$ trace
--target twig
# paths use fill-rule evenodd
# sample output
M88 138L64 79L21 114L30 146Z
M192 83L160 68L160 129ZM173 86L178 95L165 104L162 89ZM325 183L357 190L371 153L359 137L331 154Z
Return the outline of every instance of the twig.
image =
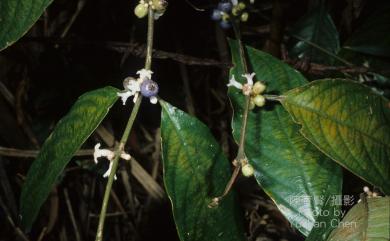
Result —
M65 37L75 21L83 8L85 6L86 0L79 0L77 4L76 9L71 18L67 24L60 37L63 38Z
M24 241L30 241L20 228L16 226L14 222L9 213L8 209L4 203L3 202L0 196L0 206L3 210L6 216L6 218L9 223L14 229L15 233Z
M42 241L45 236L47 232L47 227L46 226L44 227L43 228L37 240L38 241Z
M56 44L63 45L84 45L89 47L92 46L109 49L121 53L129 53L136 57L145 58L146 54L146 45L137 43L130 43L110 41L106 42L88 41L75 41L59 39L49 38L27 38L19 41L20 42L43 42ZM212 59L206 58L202 58L181 54L159 50L153 49L153 53L152 57L156 59L168 59L188 65L207 66L213 66L226 69L232 67L231 63L226 63L222 62Z
M78 226L75 219L71 203L70 201L68 192L66 188L64 190L64 194L66 203L68 210L72 225L75 232L76 239L77 241L81 241L81 238L80 233L78 229Z

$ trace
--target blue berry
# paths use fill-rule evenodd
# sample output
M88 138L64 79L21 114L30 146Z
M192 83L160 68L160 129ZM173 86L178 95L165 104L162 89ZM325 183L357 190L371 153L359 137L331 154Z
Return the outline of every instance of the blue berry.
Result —
M230 12L232 8L232 3L228 2L221 2L218 4L218 8L221 12L222 11L226 13Z
M216 9L214 9L211 16L211 19L215 21L219 21L222 17L222 14L220 10Z
M228 29L232 26L231 25L228 21L221 21L220 23L220 27L224 29Z
M156 96L159 90L159 87L157 83L152 80L146 79L141 83L140 89L141 95L145 97L149 97Z

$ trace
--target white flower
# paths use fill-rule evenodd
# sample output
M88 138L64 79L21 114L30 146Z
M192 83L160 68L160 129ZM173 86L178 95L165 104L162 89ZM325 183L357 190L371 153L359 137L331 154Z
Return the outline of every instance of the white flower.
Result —
M247 79L247 84L253 86L253 79L255 75L255 73L248 74L249 73L241 75Z
M103 177L108 177L110 174L112 170L113 162L114 156L115 158L115 154L113 151L106 149L100 149L101 144L100 143L96 143L94 150L95 149L93 156L94 154L94 159L95 163L98 163L98 158L102 157L106 157L110 162L108 170L103 174ZM129 160L131 159L131 155L128 154L123 151L120 155L120 159L121 158L125 160ZM114 177L115 181L117 179L116 174Z
M94 148L94 159L95 163L98 163L98 158L102 157L106 157L107 159L111 161L114 157L114 153L111 151L107 149L100 149L101 144L99 143L97 143Z
M138 73L140 80L141 78L141 82L145 79L151 79L151 77L153 73L151 70L144 69L140 69L142 70L137 71L137 75Z
M232 79L230 79L228 84L227 85L228 87L233 86L239 89L242 89L242 84L238 82L235 80L235 76L233 74L231 78Z
M110 174L112 169L113 161L115 154L111 150L105 149L100 149L101 144L100 143L96 143L94 150L95 149L93 156L94 154L94 159L95 163L98 163L98 158L102 157L106 157L110 162L108 170L103 174L103 177L108 177ZM116 174L114 177L115 181L116 179Z
M228 85L227 85L228 87L233 86L237 88L242 90L243 94L248 96L251 94L253 86L253 79L255 75L255 73L247 74L249 73L241 75L247 80L247 83L243 85L235 80L235 78L233 74L232 77L229 81Z
M238 0L231 0L232 3L235 7L238 3Z
M136 80L132 78L128 78L128 82L124 89L127 91L122 92L118 92L117 95L122 98L121 99L123 103L124 106L126 102L129 97L134 96L133 100L134 102L137 100L139 91L140 91L140 86L142 82L140 79Z

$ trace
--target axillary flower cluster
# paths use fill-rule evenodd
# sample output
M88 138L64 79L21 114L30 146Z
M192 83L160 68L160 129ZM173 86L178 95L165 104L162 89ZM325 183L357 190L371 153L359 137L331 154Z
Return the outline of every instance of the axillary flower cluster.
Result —
M121 99L124 106L129 97L133 96L133 102L135 103L138 98L140 93L145 97L149 98L152 104L156 104L158 100L157 96L159 89L158 84L152 80L152 76L153 72L145 69L142 69L136 72L139 76L137 79L132 77L128 77L123 81L124 91L118 93L118 95Z
M247 80L247 84L241 84L240 82L236 81L235 77L233 74L227 86L229 87L233 86L237 88L242 90L242 93L246 96L250 96L250 105L249 107L251 110L255 108L255 106L261 107L265 105L265 98L262 94L266 88L265 84L259 81L258 80L255 84L253 80L255 73L248 73L241 75Z

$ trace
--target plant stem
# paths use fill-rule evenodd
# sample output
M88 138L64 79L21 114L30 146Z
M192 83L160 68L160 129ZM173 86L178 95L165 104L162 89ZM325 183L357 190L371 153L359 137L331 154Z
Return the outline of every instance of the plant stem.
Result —
M116 149L115 154L113 161L112 169L109 176L105 191L101 210L99 218L99 222L95 241L102 241L103 237L103 232L106 215L107 211L108 203L112 187L115 176L117 170L120 157L121 154L124 150L125 145L128 139L136 117L138 113L139 108L142 101L142 96L140 95L135 103L122 136L119 144ZM152 59L153 42L154 24L153 10L149 7L148 20L147 45L146 55L145 66L144 68L149 70L151 69Z
M245 102L244 111L241 128L240 132L239 147L237 155L233 162L234 168L233 173L225 188L223 194L213 199L209 206L210 207L214 207L218 205L219 201L223 199L227 195L231 189L237 177L242 166L247 163L247 158L245 152L245 140L247 123L249 112L250 100L250 96L245 96ZM245 49L241 39L241 35L239 27L237 23L233 19L232 24L239 47L240 59L242 67L244 74L248 74L248 67L246 59Z
M250 96L245 96L245 102L244 111L241 128L240 132L239 147L236 159L240 164L242 160L246 159L245 148L245 141L247 122L249 112L250 100ZM246 60L245 48L242 42L241 35L239 27L237 23L233 21L233 27L236 38L238 42L239 47L240 59L242 67L244 74L248 73L248 66Z

